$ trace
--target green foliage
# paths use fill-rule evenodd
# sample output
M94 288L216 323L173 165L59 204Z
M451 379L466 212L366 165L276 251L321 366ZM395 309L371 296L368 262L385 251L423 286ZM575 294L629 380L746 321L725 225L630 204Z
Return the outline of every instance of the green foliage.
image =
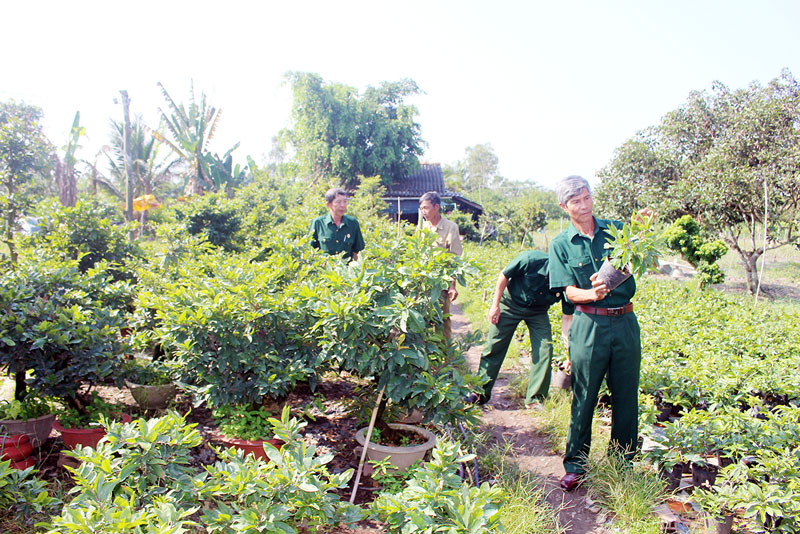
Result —
M76 482L73 499L49 525L49 534L128 531L145 533L170 532L244 533L269 532L297 533L303 528L333 526L340 522L361 519L358 510L340 502L334 490L344 488L353 471L330 475L325 466L333 455L317 456L315 448L304 444L299 433L304 424L289 418L288 408L279 420L272 419L273 432L287 443L280 450L269 448L270 463L232 451L219 451L219 460L199 473L190 465L191 449L201 444L202 439L194 425L189 425L175 412L150 420L140 419L127 424L107 423L108 433L96 449L82 448L69 453L81 462L79 467L71 468Z
M226 196L223 192L199 196L195 196L185 203L176 207L178 219L184 222L187 232L193 236L202 235L210 244L233 252L241 247L237 234L241 226L241 220L233 204L226 202Z
M432 452L432 459L415 472L405 488L399 494L381 493L371 506L379 519L387 523L388 531L394 533L448 532L454 534L468 533L476 534L502 531L499 515L503 494L501 490L484 483L478 488L461 481L458 471L458 464L470 461L473 455L461 456L459 452L459 444L440 438Z
M138 357L124 362L122 366L121 372L125 379L135 384L144 385L164 385L173 383L171 371L162 361Z
M124 405L108 402L98 396L96 392L92 392L87 402L79 410L73 407L65 406L56 411L58 422L65 428L89 428L91 424L101 422L103 418L121 417L122 412Z
M212 414L220 429L226 436L246 440L266 440L272 437L272 425L269 420L273 418L272 413L264 407L253 407L233 405L223 405L213 410Z
M700 287L705 288L712 284L723 283L725 276L716 262L727 253L728 247L720 240L708 240L702 235L700 225L689 215L684 215L675 221L664 233L665 244L672 250L679 253L697 269L697 277L700 282Z
M386 189L383 185L380 176L374 176L370 177L361 177L358 188L348 203L348 212L357 218L363 227L368 219L373 219L379 217L386 211L387 207L386 201L382 198L386 195Z
M377 461L369 461L374 470L371 477L380 487L382 493L395 494L400 492L404 489L408 482L422 466L422 461L418 460L404 470L398 470L391 462L389 458ZM378 443L374 438L378 429L374 429L371 442Z
M116 280L131 278L129 263L143 255L138 245L129 238L134 223L117 224L125 218L118 209L93 199L78 202L74 207L66 207L52 201L42 203L37 210L41 217L40 231L25 241L34 249L30 253L37 254L41 253L62 261L69 260L77 260L80 271L84 273L102 261L112 264L112 274Z
M15 239L16 227L19 216L33 204L32 188L34 177L43 174L48 167L48 161L52 148L45 136L40 123L42 116L41 109L12 101L0 103L0 217L2 221L1 233L3 242L8 246L12 266L17 262Z
M311 273L321 258L311 247L277 238L270 245L271 253L259 261L250 261L249 257L212 253L159 272L148 269L139 273L143 281L138 297L137 324L149 325L142 335L163 345L170 357L167 363L183 387L194 394L197 403L206 401L215 406L230 404L261 404L266 397L277 399L285 397L297 382L312 378L327 368L318 358L314 347L305 343L303 337L306 327L306 318L291 285Z
M632 274L639 277L649 270L656 269L658 258L661 253L662 241L653 227L653 216L641 218L636 214L630 221L621 228L611 225L607 228L610 238L605 247L611 251L608 257L609 261L614 268L621 271L629 267Z
M350 186L356 185L358 176L380 176L385 183L402 178L418 167L418 158L423 149L419 125L414 121L417 111L414 106L404 103L404 99L420 92L415 82L407 79L396 82L384 82L378 87L368 87L361 96L354 88L335 83L325 83L318 74L294 72L287 75L293 91L293 129L281 131L282 142L291 144L296 152L296 160L305 172L312 175L336 178L343 184Z
M55 511L61 503L57 498L50 496L47 490L46 483L33 476L36 471L32 466L22 470L12 468L9 460L0 461L0 506L4 510L8 510L24 525L32 525L38 520L44 519L49 514Z
M25 420L37 418L51 413L52 409L49 402L33 395L27 395L22 401L15 399L9 401L5 400L0 401L0 420Z
M468 415L461 399L480 381L474 376L463 371L465 342L446 343L440 334L434 334L433 329L441 320L440 295L454 277L463 282L472 269L459 258L437 247L432 247L432 235L422 233L412 236L403 235L396 239L370 242L357 266L349 266L341 261L331 265L314 279L304 280L296 289L298 295L306 301L306 306L314 322L307 334L319 348L322 357L354 375L374 380L375 388L386 387L386 399L408 408L421 408L435 423L443 422Z
M33 371L27 380L28 386L38 394L62 398L75 407L79 407L86 392L78 393L83 385L93 385L115 374L121 362L121 342L118 336L120 328L125 324L124 304L131 299L131 287L121 282L112 283L107 268L103 266L81 274L75 261L62 263L41 261L21 264L17 270L4 273L0 278L0 365L6 366L12 372Z
M675 219L686 214L692 215L701 225L721 237L738 253L746 271L749 291L755 292L757 284L756 260L768 249L795 242L800 204L800 185L796 148L800 142L800 131L796 128L800 115L800 83L786 70L764 87L754 82L744 89L732 90L716 81L710 91L692 92L683 106L665 115L660 124L641 133L621 147L610 164L601 174L603 182L597 192L598 205L610 213L635 211L639 202L652 206L658 205L665 219ZM767 226L767 243L753 241L750 247L740 246L739 237L757 225Z
M459 234L463 236L466 240L477 241L480 239L480 235L471 214L459 211L457 209L447 214L447 219L457 224L459 228Z

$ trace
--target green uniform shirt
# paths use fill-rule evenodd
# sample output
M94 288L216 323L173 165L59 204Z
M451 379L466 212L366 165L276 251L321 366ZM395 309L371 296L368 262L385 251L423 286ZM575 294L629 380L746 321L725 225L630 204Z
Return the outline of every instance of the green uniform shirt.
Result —
M573 314L573 306L562 299L562 294L560 290L551 292L548 277L548 256L543 252L536 250L529 250L523 252L513 259L503 271L504 276L509 280L503 297L509 298L517 305L534 310L544 312L557 301L562 300L562 312L566 314Z
M605 229L613 224L619 228L623 223L595 218L595 229L591 239L578 231L576 227L572 224L555 238L550 245L549 254L550 289L562 290L568 286L573 286L583 289L592 289L590 276L598 271L604 260L609 255L609 250L605 248L605 243L611 238ZM588 304L594 307L613 308L622 306L628 303L635 293L636 289L634 277L630 277L618 287L610 292L604 299Z
M312 239L311 243L313 247L318 248L331 255L342 254L351 260L354 253L360 252L365 246L358 221L354 217L343 215L341 225L337 227L334 223L330 213L312 220L310 231Z

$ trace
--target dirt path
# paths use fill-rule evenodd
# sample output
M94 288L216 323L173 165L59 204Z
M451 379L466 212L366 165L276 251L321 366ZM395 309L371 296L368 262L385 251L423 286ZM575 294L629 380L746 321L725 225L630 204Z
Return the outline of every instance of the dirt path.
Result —
M570 493L564 493L559 486L559 482L564 473L562 462L562 457L553 453L545 437L538 432L538 425L535 417L507 392L508 378L501 372L493 390L491 399L483 413L482 421L484 430L492 433L497 443L512 442L516 461L520 468L536 475L540 480L548 502L557 509L561 509L559 516L560 523L566 526L569 534L601 534L606 532L597 513L591 510L592 504L587 502L586 491L580 488ZM452 317L452 326L454 335L465 334L470 330L471 326L459 307L454 304L451 309ZM471 348L467 354L467 359L472 369L477 370L480 358L481 346L476 346Z

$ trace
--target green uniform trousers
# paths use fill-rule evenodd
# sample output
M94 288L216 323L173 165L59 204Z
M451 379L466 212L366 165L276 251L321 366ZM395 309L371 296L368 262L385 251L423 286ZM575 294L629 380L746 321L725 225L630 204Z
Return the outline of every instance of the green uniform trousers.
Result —
M611 396L612 416L611 447L624 453L630 461L638 446L638 396L641 355L640 329L634 312L618 316L599 316L576 311L569 333L569 348L571 361L573 394L570 423L565 454L564 465L566 472L583 473L590 448L592 421L601 385L605 377Z
M487 341L481 356L480 367L490 379L484 386L484 399L488 401L511 341L520 321L524 321L529 329L531 344L531 365L525 402L528 403L546 398L548 394L551 376L552 342L551 324L546 310L525 308L507 299L500 299L500 315L497 325L490 325Z

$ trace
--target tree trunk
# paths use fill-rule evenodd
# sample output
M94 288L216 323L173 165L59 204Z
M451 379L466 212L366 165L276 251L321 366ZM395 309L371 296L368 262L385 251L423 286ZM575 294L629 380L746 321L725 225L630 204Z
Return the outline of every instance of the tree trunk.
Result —
M74 168L61 162L57 156L53 156L55 179L58 191L59 200L63 207L74 207L77 201L77 186L75 176Z
M124 124L123 144L124 158L126 173L126 220L131 222L134 218L133 209L134 181L134 172L132 162L132 157L130 151L130 146L131 128L129 114L129 108L130 100L126 90L121 90Z
M751 252L747 251L737 250L744 266L748 289L751 294L755 295L758 285L758 275L757 262L764 251L758 250Z

